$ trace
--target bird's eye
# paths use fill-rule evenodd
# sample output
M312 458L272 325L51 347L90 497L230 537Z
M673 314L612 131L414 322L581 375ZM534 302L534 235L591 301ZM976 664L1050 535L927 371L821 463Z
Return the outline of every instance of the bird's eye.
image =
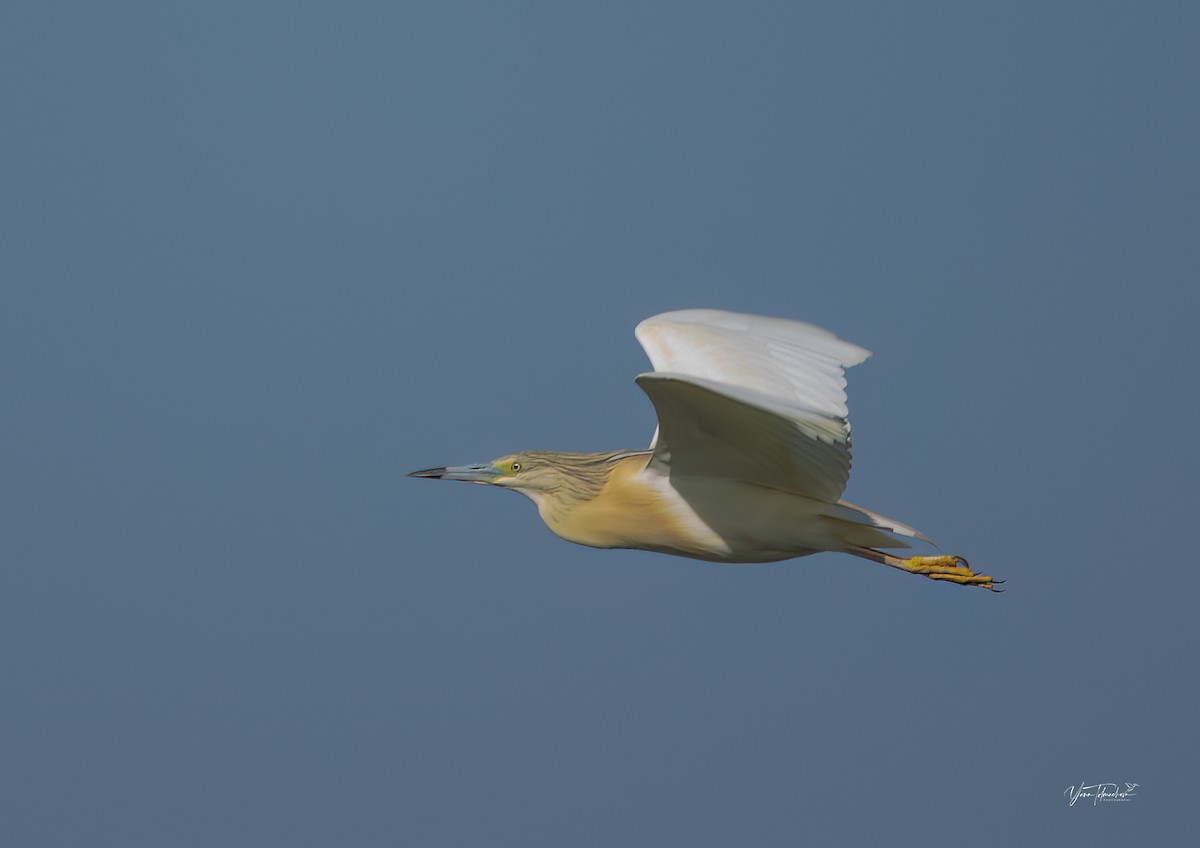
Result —
M521 469L521 463L517 462L513 462L511 465L511 470L514 472L519 472Z

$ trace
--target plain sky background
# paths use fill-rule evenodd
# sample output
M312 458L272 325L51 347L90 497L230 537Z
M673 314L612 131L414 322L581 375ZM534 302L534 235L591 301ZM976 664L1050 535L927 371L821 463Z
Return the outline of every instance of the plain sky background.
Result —
M0 843L6 846L671 846L1181 844L1193 840L1198 758L1197 327L1200 273L1200 13L1194 3L441 3L7 3L0 15L0 427ZM932 583L836 554L768 566L731 566L571 546L548 533L527 501L510 493L404 478L413 468L481 461L518 449L606 450L645 446L655 419L633 377L648 366L631 333L640 318L698 305L815 321L876 354L849 376L856 463L847 498L915 525L1009 584L1004 596ZM1067 786L1102 781L1142 784L1126 804L1067 806Z

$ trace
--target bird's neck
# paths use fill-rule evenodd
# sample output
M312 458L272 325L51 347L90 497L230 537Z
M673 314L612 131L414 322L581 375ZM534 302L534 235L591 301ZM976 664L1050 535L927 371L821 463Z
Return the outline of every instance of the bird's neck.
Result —
M675 545L679 522L670 503L643 473L650 459L648 451L609 454L605 466L605 476L599 488L587 498L564 497L562 492L544 493L537 501L540 514L547 526L557 535L571 542L599 548L638 547L653 549Z
M599 453L573 453L542 451L532 452L528 455L557 469L542 485L518 489L536 503L544 520L551 526L579 505L590 501L597 497L609 480L618 470L621 463L631 460L645 462L647 451L614 451Z

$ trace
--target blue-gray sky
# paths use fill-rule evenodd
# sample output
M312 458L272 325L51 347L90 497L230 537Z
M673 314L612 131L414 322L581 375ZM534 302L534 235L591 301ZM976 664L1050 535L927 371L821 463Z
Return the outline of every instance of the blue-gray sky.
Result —
M14 846L458 845L1179 844L1188 835L1197 757L1195 481L1200 250L1200 17L1193 4L132 3L11 3L0 14L4 154L0 166L0 369L2 373L0 842ZM517 449L603 450L644 446L655 421L632 376L647 367L631 328L652 313L697 305L815 321L876 354L849 376L856 463L847 498L911 523L1010 584L1005 596L935 584L838 555L746 568L571 546L551 536L522 497L402 477L411 468L484 460ZM1129 803L1068 807L1066 787L1101 780L1142 784Z

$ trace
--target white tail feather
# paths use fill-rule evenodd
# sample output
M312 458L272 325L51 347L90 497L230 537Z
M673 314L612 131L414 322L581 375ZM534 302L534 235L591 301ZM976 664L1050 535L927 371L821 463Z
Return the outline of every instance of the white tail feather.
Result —
M936 547L936 543L924 534L908 525L840 500L837 504L829 505L826 513L829 517L852 524L863 525L883 530L894 535L917 539L932 545Z

